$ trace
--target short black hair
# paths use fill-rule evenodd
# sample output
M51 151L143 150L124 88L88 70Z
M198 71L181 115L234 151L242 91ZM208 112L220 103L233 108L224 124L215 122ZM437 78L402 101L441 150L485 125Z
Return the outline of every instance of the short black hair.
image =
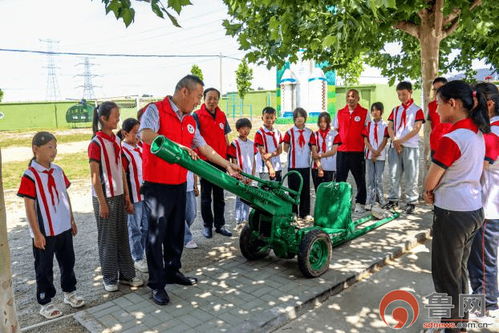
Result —
M399 83L398 83L396 87L396 89L397 91L404 90L412 91L412 86L411 82L407 81L403 81Z
M182 78L177 84L174 91L178 91L182 89L182 88L186 88L190 91L194 90L197 84L202 85L200 86L204 87L204 83L198 76L189 74Z
M211 87L212 88L208 88L204 91L203 96L204 100L205 99L208 92L209 93L211 91L215 91L218 95L219 100L221 95L220 92L220 91L215 88Z
M441 83L445 84L449 81L446 78L442 77L438 77L434 79L432 83L433 84L437 83Z
M277 113L275 109L272 107L268 106L264 108L263 107L262 114L262 115L267 114L273 114L275 115Z
M372 112L374 108L381 111L382 114L384 110L384 105L380 102L376 102L371 105L371 112Z
M249 127L250 129L252 128L252 124L250 120L247 118L241 118L237 120L235 126L236 126L236 130L239 130L240 128Z
M305 109L300 107L297 107L293 112L293 119L295 119L300 116L305 117L303 118L307 119L307 113Z

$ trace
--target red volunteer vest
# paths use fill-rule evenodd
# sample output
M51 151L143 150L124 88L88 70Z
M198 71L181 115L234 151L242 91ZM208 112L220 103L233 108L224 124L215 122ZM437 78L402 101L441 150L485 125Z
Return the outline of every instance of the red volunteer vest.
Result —
M432 151L436 151L438 147L438 144L441 138L445 134L447 134L452 126L452 124L448 123L441 123L439 114L437 112L437 102L434 100L428 104L428 111L429 117L428 117L431 122L430 144L430 148Z
M193 117L189 115L184 116L182 122L178 117L171 107L168 96L162 101L154 103L158 109L160 126L158 133L175 142L183 145L187 147L191 147L196 128L196 123ZM143 177L144 181L165 184L178 185L186 182L187 170L177 164L171 164L154 155L150 151L150 145L143 143Z
M347 106L338 111L338 116L337 114L339 130L338 130L342 144L338 147L338 151L345 152L364 152L364 138L362 135L368 113L367 109L364 108L358 104L351 115Z
M195 111L199 121L199 129L201 136L205 139L206 143L214 149L218 154L224 158L226 158L227 147L225 137L225 126L227 122L226 116L222 110L217 107L215 114L215 119L206 108L204 103L199 110ZM200 153L200 157L204 160L207 158Z

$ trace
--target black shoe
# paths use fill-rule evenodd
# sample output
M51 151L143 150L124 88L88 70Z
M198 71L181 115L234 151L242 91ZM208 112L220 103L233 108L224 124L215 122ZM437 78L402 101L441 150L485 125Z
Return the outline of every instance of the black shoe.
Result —
M414 204L410 204L410 203L406 205L405 213L407 214L411 214L413 213L415 209L415 205Z
M197 278L191 277L187 277L183 274L181 272L177 271L174 275L167 276L166 281L169 284L189 285L192 285L197 284L198 281Z
M222 227L217 229L216 228L215 232L220 234L224 236L228 236L228 237L232 236L232 233L225 228L226 227Z
M213 234L212 236L212 228L206 227L204 227L204 229L202 233L204 237L210 239L208 238L212 238Z
M383 206L381 207L386 210L392 209L398 206L398 202L396 201L388 201L388 203L387 203Z
M169 297L165 289L153 289L152 292L152 298L154 302L155 303L159 305L165 305L169 303Z

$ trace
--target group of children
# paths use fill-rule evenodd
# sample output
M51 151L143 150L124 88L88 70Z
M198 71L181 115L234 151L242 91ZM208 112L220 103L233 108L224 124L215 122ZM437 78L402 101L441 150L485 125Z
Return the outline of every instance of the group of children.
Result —
M97 240L104 287L108 291L117 291L119 283L137 287L143 285L143 281L135 275L135 270L147 273L146 244L148 235L147 214L140 189L142 182L142 146L137 134L140 125L139 120L131 118L125 120L117 136L113 132L119 124L119 108L114 102L104 102L95 109L93 126L94 134L88 148L92 187L92 197L98 233ZM33 243L37 288L37 300L42 307L39 313L50 320L63 314L51 301L55 294L52 275L54 253L61 269L61 282L65 302L74 307L82 307L85 301L75 294L76 280L73 268L75 263L72 237L77 233L67 189L71 185L61 168L52 163L56 155L57 139L50 133L40 132L32 139L34 156L22 178L18 195L24 197ZM303 181L300 203L294 210L300 218L310 219L310 178L316 190L321 183L335 180L337 150L342 140L328 112L321 113L317 121L318 131L313 131L306 127L307 113L302 107L293 111L294 126L282 135L274 125L277 114L273 107L265 107L262 111L263 126L257 130L253 141L248 138L253 125L248 118L237 119L236 126L238 136L228 147L226 155L246 173L258 176L263 179L282 180L282 167L280 155L286 151L288 171L297 171L288 177L288 188L298 190L300 175ZM373 104L363 130L367 183L367 199L365 208L370 209L375 203L390 208L395 206L400 196L400 182L404 179L408 206L414 205L419 196L417 188L419 155L418 146L418 132L425 119L422 111L412 100L412 86L406 81L397 86L398 97L403 104L393 109L386 123L382 118L384 108L380 101ZM187 185L185 241L185 248L197 248L189 229L196 216L197 207L195 197L199 195L197 176L189 172ZM249 207L237 197L235 209L235 221L239 224L248 220ZM387 203L384 198L383 175L386 158L389 164L391 188Z

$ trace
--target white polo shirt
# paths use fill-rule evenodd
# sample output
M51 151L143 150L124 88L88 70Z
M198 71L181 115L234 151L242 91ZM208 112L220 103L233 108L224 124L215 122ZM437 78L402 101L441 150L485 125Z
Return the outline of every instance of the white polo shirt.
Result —
M305 127L302 129L298 129L295 125L291 129L286 132L282 142L289 144L288 159L288 168L309 168L311 164L311 146L316 144L315 140L315 136L311 130Z
M415 104L412 99L406 104L402 104L394 108L389 116L388 120L393 122L394 128L395 137L400 139L412 131L416 122L419 121L425 122L424 114L421 108ZM403 143L403 146L411 148L417 148L419 144L419 135L416 134L410 139Z
M372 147L376 150L380 147L385 137L389 137L387 129L387 124L385 121L381 120L377 122L373 121L368 122L363 133L363 136L368 138L368 140ZM380 153L376 160L385 160L386 156L386 147ZM365 159L372 159L372 153L366 146L365 153Z
M482 208L482 188L480 181L483 169L483 163L485 152L485 145L483 135L469 117L456 123L451 127L450 131L441 138L438 148L433 156L432 161L446 170L434 192L435 197L435 201L434 205L443 209L455 211L473 211Z
M253 166L255 162L256 147L253 141L248 139L245 141L238 137L231 144L228 148L227 155L235 159L236 159L237 163L244 173L252 174Z
M481 180L482 187L483 205L485 217L487 219L499 219L499 116L496 116L490 119L491 125L491 133L486 134L484 135L485 143L485 159L490 163L488 169L484 169Z
M71 184L60 167L52 163L48 169L39 164L34 160L30 166L24 173L21 179L21 183L17 195L21 197L27 197L35 200L35 207L37 214L39 229L44 236L55 236L70 229L71 227L71 214L68 194L67 189ZM33 233L30 226L30 231L31 237L35 237Z
M340 145L341 143L340 135L336 130L331 128L324 132L320 131L316 131L314 134L318 153L324 153L328 152L332 150L334 145ZM324 171L336 171L336 154L328 157L321 158L321 166ZM314 163L313 167L315 170L318 166Z
M124 171L125 169L131 199L134 204L141 201L144 199L142 194L140 193L140 189L143 183L142 170L142 148L138 145L135 147L125 142L122 142L122 154L123 160L122 160Z
M280 145L282 139L281 134L278 129L269 129L262 127L257 131L255 135L254 142L256 146L264 146L266 153L272 153L277 150ZM258 152L256 156L256 172L261 173L267 173L269 172L259 152ZM280 156L275 156L270 159L272 165L275 171L279 171L283 169L282 168L280 160Z

